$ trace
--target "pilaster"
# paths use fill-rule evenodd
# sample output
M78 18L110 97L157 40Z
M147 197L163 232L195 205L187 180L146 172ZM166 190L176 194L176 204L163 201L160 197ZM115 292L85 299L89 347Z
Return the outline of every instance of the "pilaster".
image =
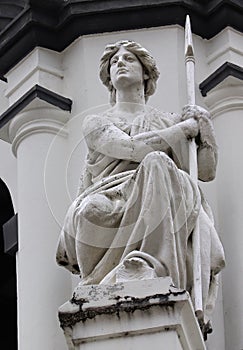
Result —
M242 277L243 271L242 248L242 224L241 220L243 209L243 192L242 177L243 169L242 160L243 139L242 135L243 125L243 80L232 76L229 76L207 93L205 101L214 119L213 119L219 151L219 160L216 180L216 184L219 230L225 250L226 258L226 267L222 274L222 288L225 330L225 349L235 350L243 348L243 338L242 331L243 317L242 296L243 284Z
M64 271L59 271L55 261L56 246L61 227L67 208L69 199L66 190L66 175L68 129L66 125L69 119L72 102L69 98L62 96L62 72L60 55L49 50L37 48L32 52L7 74L8 86L6 92L9 102L9 107L0 118L1 131L0 136L6 141L12 144L12 151L17 159L18 233L17 272L18 318L18 350L65 349L63 336L58 325L57 311L58 307L69 295L71 286L71 277Z
M6 74L6 78L8 82L8 86L5 92L5 96L9 99L9 105L12 105L36 84L54 92L58 94L62 94L62 83L64 75L62 68L62 57L60 53L40 47L37 47L32 51L10 70Z

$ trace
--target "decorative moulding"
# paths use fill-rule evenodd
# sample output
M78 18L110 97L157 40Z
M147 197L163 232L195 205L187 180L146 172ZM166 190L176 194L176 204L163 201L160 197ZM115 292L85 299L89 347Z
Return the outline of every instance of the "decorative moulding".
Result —
M208 75L214 72L226 62L229 62L240 67L243 67L243 34L230 27L227 27L219 33L217 35L206 42L206 61L208 69Z
M202 94L202 96L206 96L208 92L218 85L220 83L229 76L232 76L241 80L243 80L243 68L239 66L229 62L226 62L222 65L199 85L200 90Z
M231 75L229 75L221 82L209 91L205 97L205 102L206 106L210 109L210 112L213 118L215 118L223 113L236 110L243 110L243 80L235 77Z
M30 0L23 10L0 33L0 76L3 80L6 73L37 46L48 48L59 52L63 50L77 38L82 35L106 32L154 27L176 24L184 26L186 13L190 15L193 26L193 32L208 40L227 26L230 26L243 33L243 4L238 0L219 1L215 0L199 2L192 0L154 0L150 1L140 0L125 0L121 1L113 0L100 1L96 0L92 1L64 0L57 1L35 0Z
M27 55L6 74L7 82L8 80L7 89L5 92L5 96L9 99L9 105L11 105L15 102L26 92L32 87L37 84L44 87L49 90L56 92L58 94L62 94L62 85L64 74L61 67L62 66L61 62L62 58L60 53L43 48L37 47Z
M0 137L9 143L9 138L8 125L11 120L19 113L21 112L35 100L38 99L45 102L50 105L57 107L62 110L70 112L72 105L72 100L56 93L41 86L36 85L27 92L17 101L4 112L0 117Z
M68 134L64 126L64 122L62 122L56 119L38 119L31 121L25 121L30 119L30 113L33 114L31 110L29 114L28 112L22 114L23 120L21 120L22 124L18 130L17 126L19 123L11 123L10 128L10 139L12 143L12 151L15 157L17 157L17 151L18 147L23 140L28 136L34 134L43 133L47 133L55 135L57 134L64 137Z

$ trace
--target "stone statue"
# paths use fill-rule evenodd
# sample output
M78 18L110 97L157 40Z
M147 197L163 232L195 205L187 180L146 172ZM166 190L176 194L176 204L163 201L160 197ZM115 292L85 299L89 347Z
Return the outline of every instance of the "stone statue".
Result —
M196 220L199 220L201 245L202 283L203 303L205 314L210 313L216 297L218 274L224 265L224 254L222 245L215 229L211 210L202 192L188 174L188 140L195 137L198 147L198 178L202 181L212 181L215 176L217 161L217 149L213 127L209 113L204 109L195 105L185 105L181 114L162 112L145 104L148 99L155 91L159 73L154 59L148 51L136 42L125 40L106 46L100 62L100 79L109 90L111 98L111 108L99 115L90 115L85 118L83 128L88 150L86 165L79 194L68 210L58 244L57 255L57 262L75 274L80 274L82 285L104 283L109 284L134 279L147 279L166 276L171 276L175 287L187 289L193 298L192 265L192 235Z

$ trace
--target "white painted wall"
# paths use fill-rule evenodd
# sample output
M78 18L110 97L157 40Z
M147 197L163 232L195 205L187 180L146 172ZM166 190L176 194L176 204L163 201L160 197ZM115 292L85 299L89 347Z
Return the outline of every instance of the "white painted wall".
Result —
M186 102L186 94L184 52L184 30L178 26L165 27L85 36L78 39L60 54L44 49L35 49L22 63L27 70L26 62L36 62L28 79L21 69L21 61L9 74L9 84L0 82L0 113L6 110L10 101L12 103L35 83L42 85L73 100L72 111L67 125L68 135L64 146L56 143L54 153L63 157L61 149L66 152L65 164L61 166L63 173L59 189L64 191L64 200L60 201L57 187L52 191L50 208L43 203L42 219L49 217L49 231L56 225L51 218L51 212L56 198L59 208L55 214L59 227L55 227L55 233L59 230L63 216L67 207L75 197L86 153L86 147L82 135L82 121L85 113L94 113L107 107L109 100L108 90L102 84L98 76L99 60L106 44L122 39L131 39L139 42L151 52L156 59L161 74L159 79L156 94L149 99L148 104L162 110L179 112ZM229 92L228 88L232 86L232 80L228 80L204 99L199 92L198 85L202 81L218 67L227 60L243 66L242 42L243 38L242 34L228 28L208 41L193 35L196 60L196 100L199 105L208 107L217 116L214 120L216 135L219 145L219 167L216 179L210 183L201 185L214 213L216 225L226 250L227 268L223 274L223 287L220 291L213 319L214 331L207 342L208 350L240 350L242 331L233 323L241 321L239 305L240 301L237 291L242 290L242 271L241 244L242 240L241 229L241 216L243 201L241 175L243 168L241 160L242 120L242 84ZM9 187L14 203L15 210L22 212L28 225L28 233L22 242L28 250L36 245L30 232L35 225L31 217L28 224L27 213L22 207L25 200L31 201L39 182L28 182L25 176L29 168L28 159L33 158L39 168L38 156L42 157L42 167L46 159L51 138L44 136L29 138L21 146L20 151L19 166L11 151L11 145L0 140L0 175ZM25 270L18 269L18 277L23 294L27 288L29 275L33 273L32 263L35 259L35 248L29 256L29 274L24 276ZM225 112L225 103L217 107L217 102L223 97L216 91L224 89L224 101L231 99L233 112ZM49 245L48 236L42 242L43 252ZM46 302L51 304L56 296L50 294ZM79 282L75 276L72 280L72 289ZM22 181L28 192L28 199L22 189ZM57 269L55 273L61 278L62 271ZM26 313L24 303L19 311ZM49 264L55 264L54 256L50 259ZM36 289L40 279L34 278ZM16 201L20 195L21 207ZM234 246L231 236L235 233ZM23 342L21 350L27 350ZM47 142L44 150L43 139ZM224 316L227 324L224 329ZM226 333L226 346L223 340ZM239 318L235 322L234 314ZM5 95L6 88L9 102ZM48 74L48 63L51 68ZM28 260L22 260L27 265ZM40 191L45 191L41 186ZM44 269L49 270L47 265ZM51 179L49 185L51 189ZM44 317L41 322L45 322Z

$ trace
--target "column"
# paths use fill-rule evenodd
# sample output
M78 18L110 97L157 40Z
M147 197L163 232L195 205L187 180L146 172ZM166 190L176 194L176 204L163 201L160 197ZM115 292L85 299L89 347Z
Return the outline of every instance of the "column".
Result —
M226 267L223 271L222 276L222 286L225 328L225 350L236 350L243 349L243 335L242 331L243 319L243 306L242 301L243 279L242 280L243 270L242 248L243 244L242 225L243 201L243 164L242 160L243 140L242 134L243 126L243 81L234 77L230 76L209 92L206 98L206 102L213 115L216 135L219 149L219 161L216 180L219 230L225 250L226 258Z
M13 152L17 158L18 204L19 250L17 254L17 284L18 306L18 350L25 350L65 350L65 341L59 326L57 314L58 308L70 294L71 283L69 274L58 267L55 261L56 246L61 227L61 222L66 211L68 201L65 190L66 142L67 131L65 125L68 118L68 113L43 101L37 99L12 119L9 126L9 134Z

